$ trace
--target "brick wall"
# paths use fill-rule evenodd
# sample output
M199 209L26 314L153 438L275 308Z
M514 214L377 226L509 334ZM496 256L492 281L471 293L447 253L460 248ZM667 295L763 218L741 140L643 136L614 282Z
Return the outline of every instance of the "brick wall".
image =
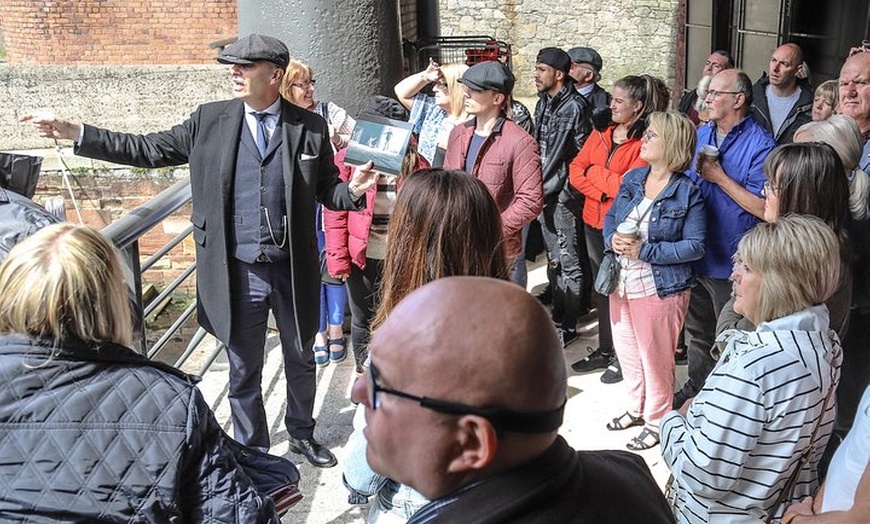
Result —
M194 1L154 0L3 0L0 4L0 18L3 24L7 60L12 63L51 64L192 64L213 63L216 52L208 47L208 43L237 35L238 26L236 0L200 0Z
M72 175L73 194L81 212L81 219L85 224L100 229L145 203L188 173L186 169L134 170L129 168L88 170L77 168ZM180 275L195 260L195 248L192 237L188 237L143 275L143 283L154 283L160 290ZM179 233L189 226L190 207L188 203L143 236L139 241L140 259L144 261L158 251ZM42 171L34 199L37 203L44 204L47 199L59 196L64 198L67 221L78 223L79 217L58 171ZM195 281L191 277L180 287L179 294L192 294L195 290Z

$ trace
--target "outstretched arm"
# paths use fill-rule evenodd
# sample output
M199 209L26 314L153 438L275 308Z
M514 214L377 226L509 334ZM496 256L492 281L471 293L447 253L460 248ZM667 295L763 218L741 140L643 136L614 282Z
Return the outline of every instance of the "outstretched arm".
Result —
M62 139L78 141L82 132L82 124L77 122L60 117L49 111L40 111L24 114L19 120L19 122L31 122L37 129L38 134L42 137L53 139Z

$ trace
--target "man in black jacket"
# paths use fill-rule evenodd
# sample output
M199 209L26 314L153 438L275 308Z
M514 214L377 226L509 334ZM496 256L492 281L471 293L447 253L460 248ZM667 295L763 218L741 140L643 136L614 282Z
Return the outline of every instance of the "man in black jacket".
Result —
M762 76L753 86L753 98L752 113L758 123L773 136L778 145L791 143L795 132L802 125L812 120L812 109L814 94L806 79L809 73L800 47L794 43L787 43L777 48L773 53L770 60L767 74Z
M673 522L674 517L641 456L623 451L574 451L558 433L566 401L566 366L559 340L544 308L529 294L513 283L478 277L450 277L437 280L407 295L373 336L371 347L371 364L367 376L354 385L353 397L365 405L368 462L375 471L412 487L432 501L413 515L409 523L556 523L565 524L586 523L656 524Z
M592 128L590 105L574 88L570 75L571 59L565 51L557 48L544 48L538 53L535 70L535 83L539 96L535 111L535 137L538 141L541 153L544 199L544 210L539 218L549 261L547 271L552 296L553 320L559 327L565 346L576 337L576 323L581 306L583 279L583 263L580 254L585 243L579 236L577 221L581 219L582 203L578 194L567 185L569 165L582 147Z
M273 311L281 338L287 388L286 426L291 450L302 454L316 467L331 467L337 463L333 454L314 439L313 409L316 386L315 364L310 349L317 326L317 301L321 274L315 237L315 204L317 200L330 209L358 209L367 189L377 180L372 173L359 168L349 183L339 182L326 122L316 114L301 109L280 97L279 89L289 58L289 51L279 39L255 34L244 37L223 51L217 61L229 64L234 100L202 104L188 119L170 130L143 135L118 133L44 114L22 116L37 125L43 137L76 140L76 154L141 167L163 167L190 163L193 235L196 246L198 322L227 346L230 366L229 397L236 441L266 451L271 445L261 389L264 348L269 310Z

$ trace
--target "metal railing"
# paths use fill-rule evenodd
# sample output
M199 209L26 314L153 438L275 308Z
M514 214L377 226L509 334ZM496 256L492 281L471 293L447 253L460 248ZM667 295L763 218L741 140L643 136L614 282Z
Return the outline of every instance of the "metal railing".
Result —
M131 301L135 303L136 333L134 344L138 350L149 358L158 358L169 342L193 315L196 309L196 301L192 302L155 342L149 346L146 319L183 284L193 275L196 269L195 261L170 283L154 298L147 305L143 303L143 274L152 268L174 248L183 242L192 232L192 225L183 230L144 262L140 262L139 239L191 200L190 177L185 177L140 206L101 230L121 252L124 265L124 275L131 292ZM199 348L207 333L200 327L188 343L185 350L170 364L179 368L183 367ZM218 342L213 349L204 355L196 374L202 375L214 361L223 349L223 344Z

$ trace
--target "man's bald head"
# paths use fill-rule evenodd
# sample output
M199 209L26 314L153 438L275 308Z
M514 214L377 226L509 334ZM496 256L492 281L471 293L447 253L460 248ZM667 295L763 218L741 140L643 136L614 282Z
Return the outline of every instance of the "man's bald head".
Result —
M555 410L565 399L566 373L562 348L549 315L537 301L520 287L504 281L479 277L454 277L437 280L413 292L395 308L388 319L377 332L372 342L373 359L385 358L407 360L409 369L402 371L417 384L427 384L426 393L478 406L496 405L521 411ZM443 369L451 369L448 375L437 372Z
M861 52L849 57L841 68L839 80L839 109L841 113L854 119L858 124L862 132L870 132L870 52Z
M366 404L367 461L375 471L411 486L429 498L437 498L476 481L526 463L544 453L556 439L566 394L566 369L561 345L548 314L535 299L519 286L504 281L479 277L448 277L431 282L406 296L377 330L370 343L371 368L366 380L354 385L354 397ZM499 415L483 414L481 408L498 411ZM445 414L443 405L455 406Z

